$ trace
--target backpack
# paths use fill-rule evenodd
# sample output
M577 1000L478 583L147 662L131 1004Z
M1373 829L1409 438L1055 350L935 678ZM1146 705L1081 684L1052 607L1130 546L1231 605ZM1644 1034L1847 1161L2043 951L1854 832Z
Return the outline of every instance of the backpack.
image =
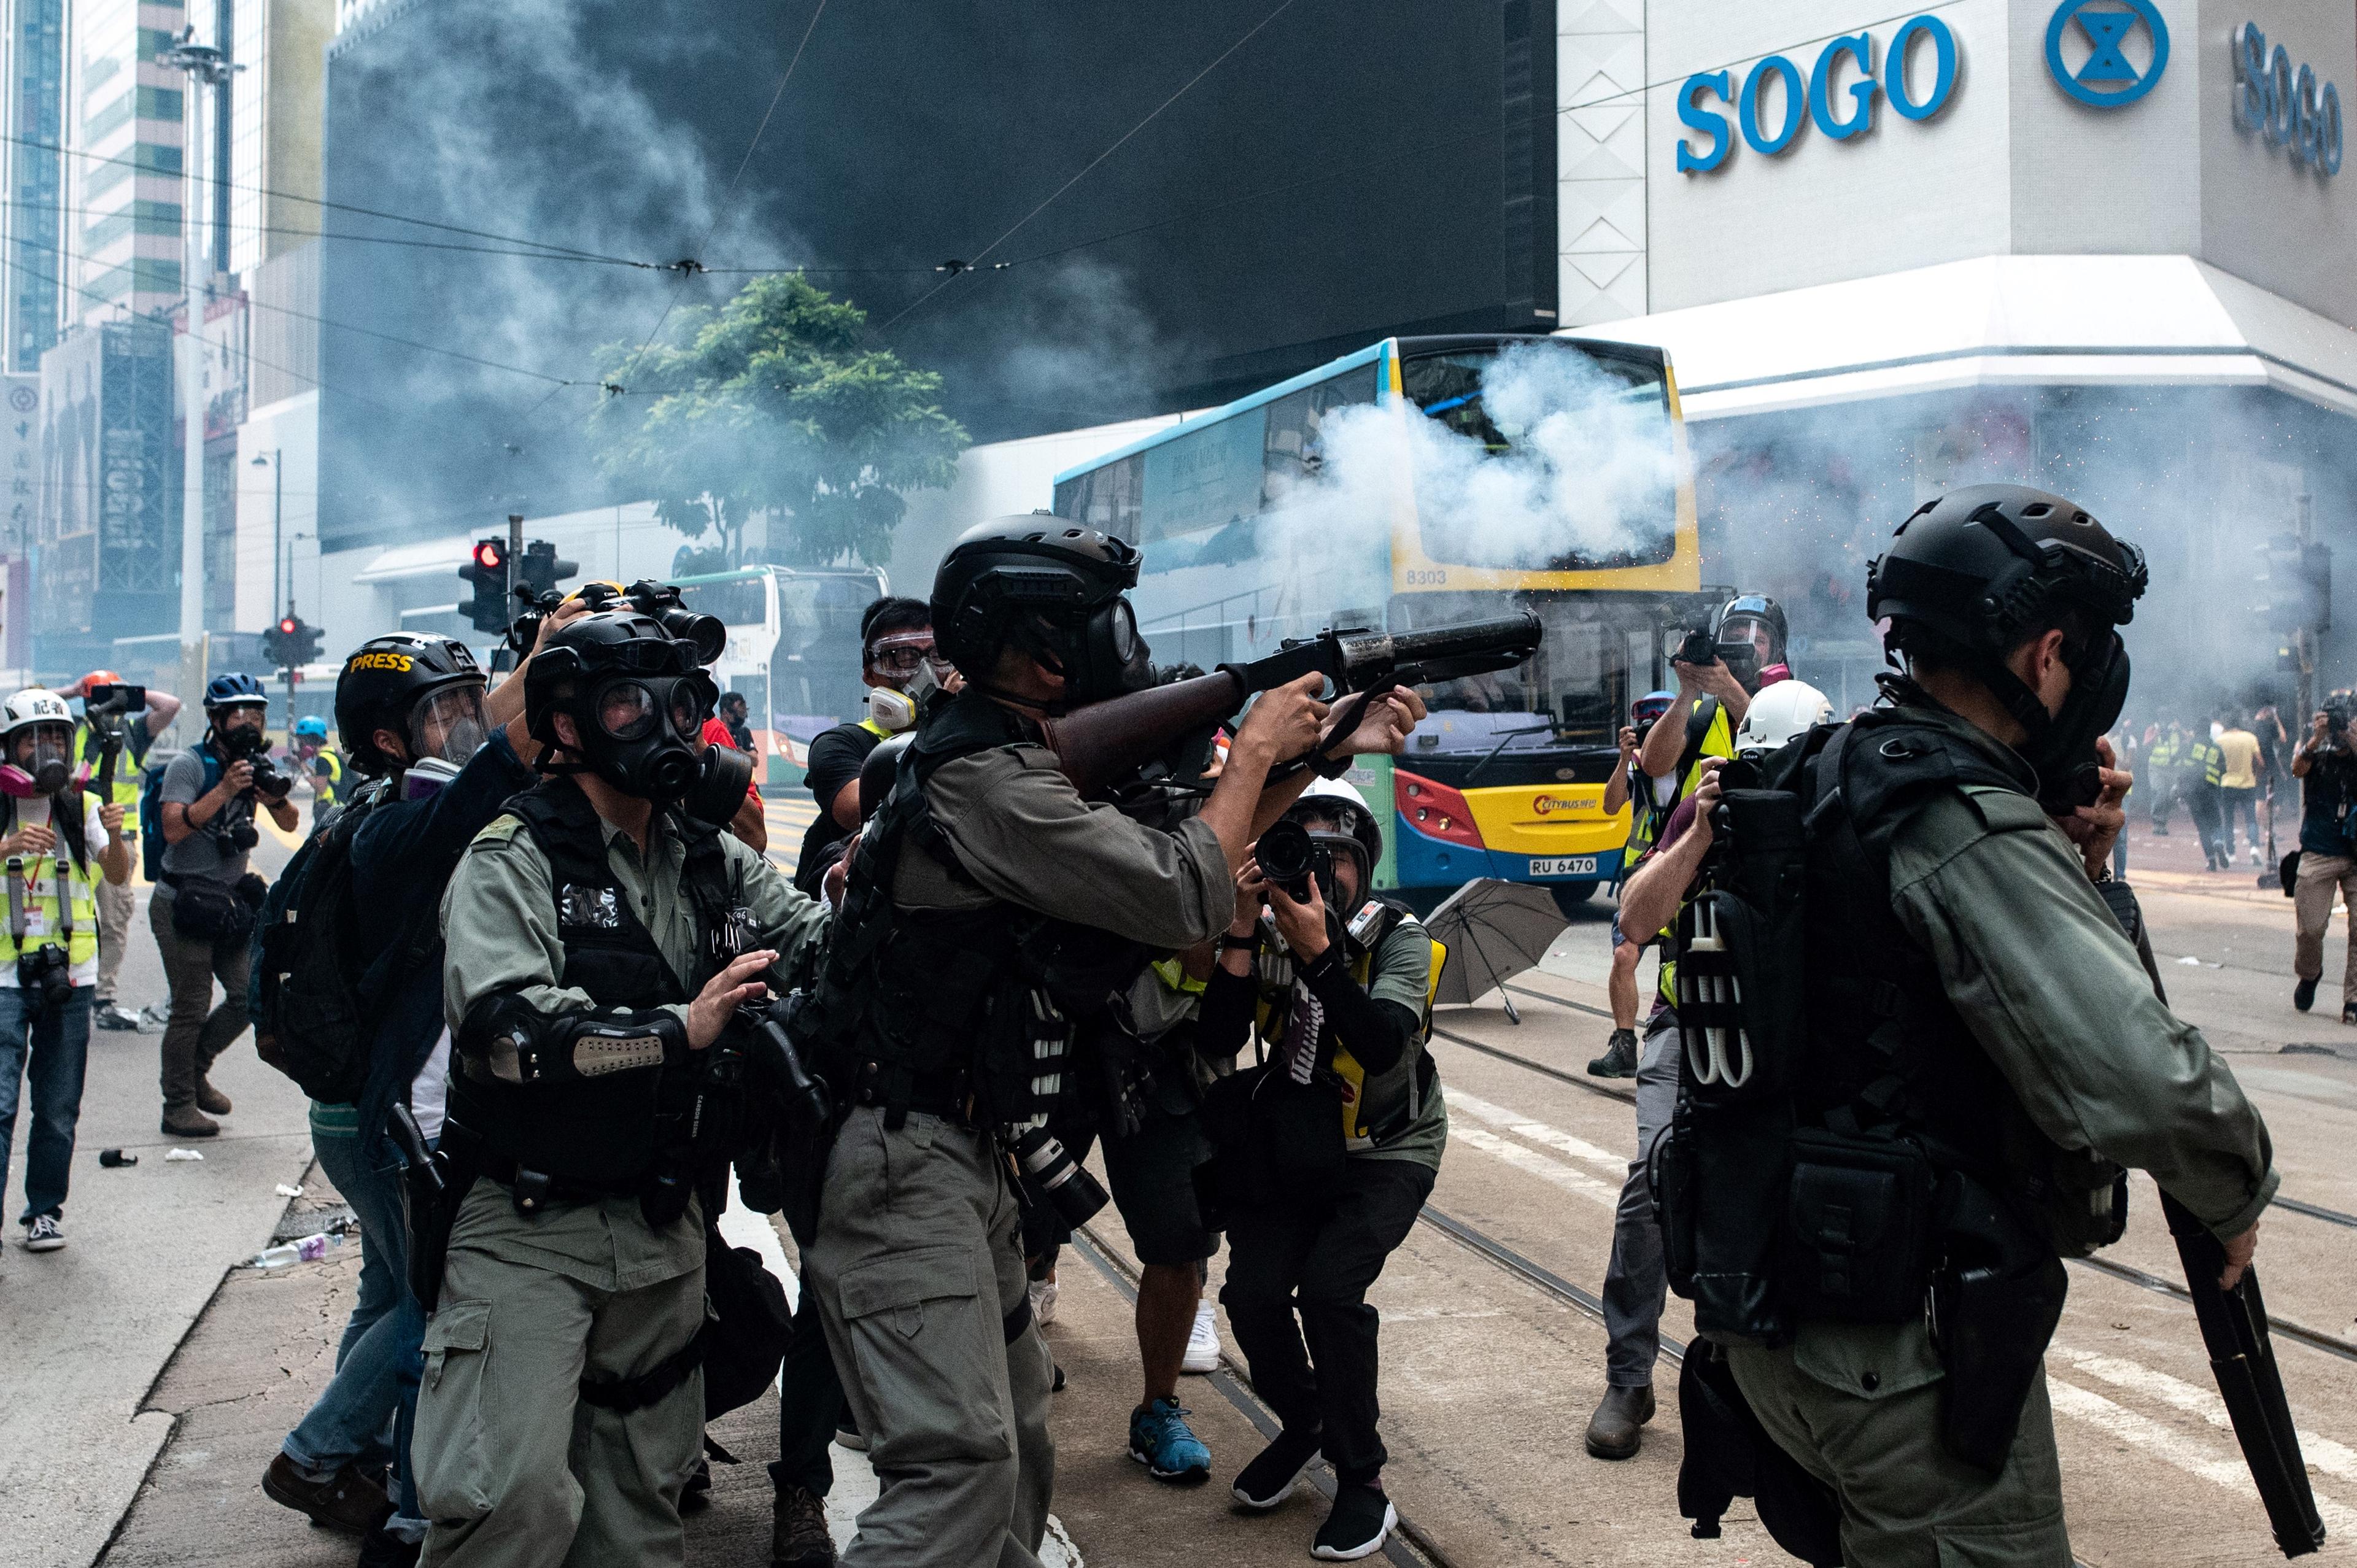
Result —
M247 1003L262 1059L291 1079L315 1101L332 1104L358 1102L365 1084L373 1029L363 1018L357 981L365 968L361 954L350 849L352 838L372 802L365 797L322 823L300 847L271 889L255 927Z
M158 882L163 873L163 857L168 846L162 832L161 786L168 761L147 762L142 768L142 784L137 813L137 827L141 841L142 875L150 885ZM225 769L221 760L210 746L198 747L204 772L200 793L209 792L218 784Z

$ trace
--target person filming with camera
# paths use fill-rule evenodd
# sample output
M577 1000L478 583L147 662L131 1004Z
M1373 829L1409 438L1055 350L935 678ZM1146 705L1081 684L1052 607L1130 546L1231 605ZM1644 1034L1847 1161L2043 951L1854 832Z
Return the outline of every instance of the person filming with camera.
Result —
M232 1103L208 1081L209 1069L248 1026L249 937L267 886L247 864L259 835L253 821L258 805L283 832L296 832L301 820L289 797L294 777L273 764L264 726L267 698L257 677L233 672L209 681L202 702L209 727L198 746L181 753L166 769L160 787L162 832L167 846L149 912L170 991L168 1019L161 1047L162 1132L176 1138L214 1137ZM211 987L217 978L225 994L213 1006Z
M2357 897L2357 850L2349 837L2349 814L2357 802L2357 751L2353 751L2349 728L2352 713L2357 711L2357 695L2336 691L2312 716L2309 732L2292 754L2291 772L2302 784L2302 813L2293 888L2296 923L2294 1006L2304 1013L2311 1007L2323 971L2324 941L2335 899ZM2352 941L2343 977L2341 1023L2357 1023L2357 940Z
M0 712L0 806L5 813L0 853L8 883L5 962L0 964L0 1197L5 1195L8 1153L18 1113L20 1080L29 1080L32 1101L20 1222L27 1252L47 1252L66 1245L60 1224L82 1091L94 988L99 966L97 887L128 883L131 868L120 803L102 800L75 783L70 768L74 721L62 697L38 688L18 692Z
M140 841L137 810L142 793L142 766L154 741L176 720L183 706L178 698L160 690L126 683L116 671L94 670L58 694L83 700L84 713L74 732L73 763L100 779L110 747L116 754L107 800L124 808L124 835L135 864L139 859ZM131 886L102 881L97 889L99 956L91 1021L96 1028L135 1033L143 1026L139 1012L124 1006L117 1000L119 975L137 901Z

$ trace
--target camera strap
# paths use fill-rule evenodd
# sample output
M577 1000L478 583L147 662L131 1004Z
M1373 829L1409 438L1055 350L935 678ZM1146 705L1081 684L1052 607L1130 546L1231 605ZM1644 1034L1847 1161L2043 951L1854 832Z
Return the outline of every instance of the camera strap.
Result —
M13 942L21 955L27 930L25 906L25 888L24 864L21 857L11 856L7 864L10 930Z

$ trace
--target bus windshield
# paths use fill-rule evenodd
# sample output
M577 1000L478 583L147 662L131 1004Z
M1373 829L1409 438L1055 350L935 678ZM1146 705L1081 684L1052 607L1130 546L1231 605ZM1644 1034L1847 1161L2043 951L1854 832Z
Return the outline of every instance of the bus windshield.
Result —
M1406 399L1455 439L1421 447L1416 469L1417 511L1425 553L1437 564L1520 571L1572 571L1657 564L1670 560L1676 547L1678 472L1666 379L1659 364L1554 340L1522 345L1452 350L1403 358L1400 384ZM1481 474L1473 466L1483 458L1501 461L1500 470Z

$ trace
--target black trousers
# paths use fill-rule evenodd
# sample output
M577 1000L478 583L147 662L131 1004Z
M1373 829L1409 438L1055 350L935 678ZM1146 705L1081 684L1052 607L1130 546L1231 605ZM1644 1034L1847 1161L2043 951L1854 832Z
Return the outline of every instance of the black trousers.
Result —
M1408 1161L1351 1157L1340 1191L1330 1199L1308 1204L1283 1203L1232 1215L1229 1230L1229 1262L1222 1297L1256 1389L1288 1431L1319 1431L1321 1451L1344 1482L1371 1482L1387 1457L1378 1434L1378 1313L1364 1298L1388 1257L1405 1240L1435 1182L1435 1171Z
M780 1377L780 1458L768 1467L774 1484L781 1493L788 1485L797 1485L823 1498L830 1493L833 1477L829 1448L845 1409L844 1395L813 1297L805 1286L800 1296Z

